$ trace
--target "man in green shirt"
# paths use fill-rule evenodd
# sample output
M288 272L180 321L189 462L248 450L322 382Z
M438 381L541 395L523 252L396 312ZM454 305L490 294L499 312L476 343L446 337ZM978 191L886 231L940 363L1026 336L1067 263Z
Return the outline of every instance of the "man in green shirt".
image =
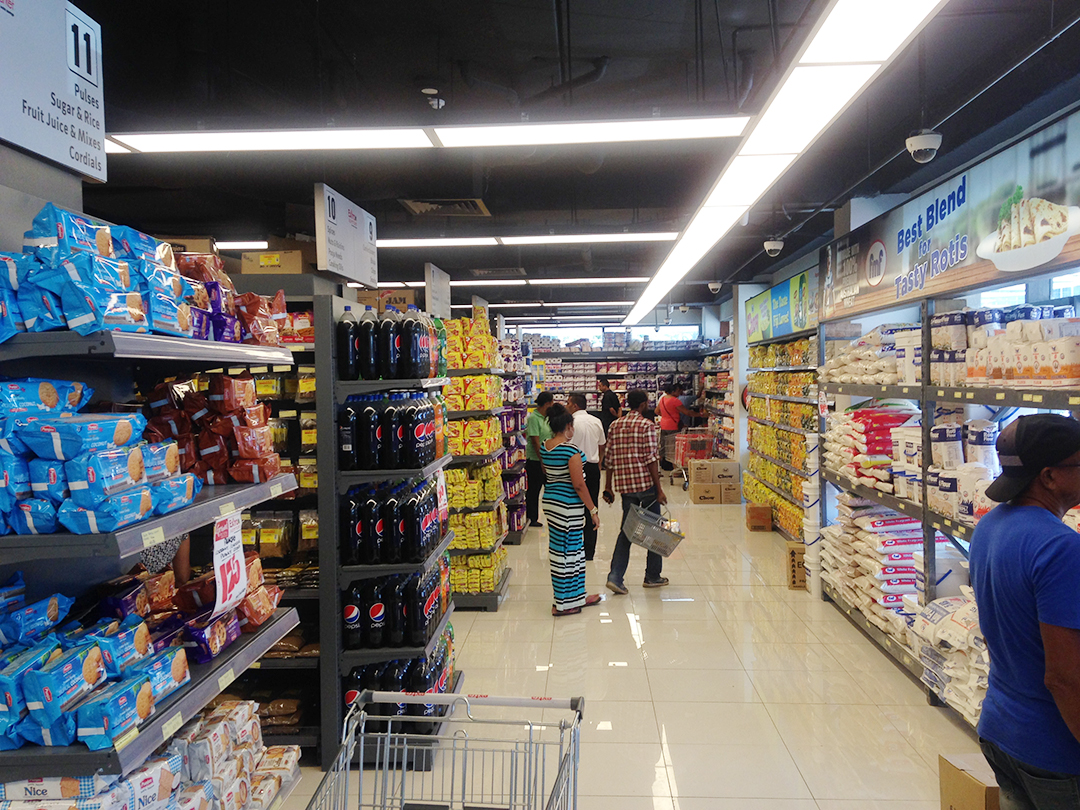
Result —
M541 443L553 436L546 415L553 401L553 395L547 391L542 391L537 396L534 410L529 413L526 424L526 436L527 440L526 453L526 494L527 516L531 526L541 527L539 520L539 508L540 492L546 480L540 453Z

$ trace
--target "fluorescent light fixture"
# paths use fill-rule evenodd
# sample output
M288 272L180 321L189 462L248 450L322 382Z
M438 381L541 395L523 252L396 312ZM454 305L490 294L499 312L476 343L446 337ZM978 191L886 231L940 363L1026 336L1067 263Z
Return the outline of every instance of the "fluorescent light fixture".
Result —
M880 69L879 64L853 64L845 65L801 66L795 68L761 116L740 151L740 155L774 155L778 153L801 153L818 137Z
M903 45L924 20L945 3L941 0L906 0L902 2L874 2L870 0L839 0L829 13L825 21L800 59L800 64L825 63L883 62Z
M422 281L407 281L402 283L407 287L412 288L423 288L426 286L426 282Z
M522 321L526 320L530 321L549 320L590 320L613 319L620 320L625 316L619 315L608 315L600 314L598 315L582 315L530 316L507 316L506 321Z
M453 280L449 282L451 287L459 286L463 287L478 286L523 286L528 283L526 279L504 279L500 280L496 279L487 280L478 279L474 280Z
M402 282L392 281L380 281L377 286L381 289L386 288L402 288L405 286ZM352 286L351 284L348 286Z
M348 129L325 128L319 129L211 132L112 134L110 138L138 152L228 152L281 151L346 150L431 148L433 144L422 128L394 128Z
M414 248L437 247L462 247L497 246L499 242L493 237L452 237L448 238L389 239L376 239L376 248Z
M247 241L217 241L216 245L219 250L242 251L247 251L266 250L269 246L268 241L262 240L251 240Z
M534 245L567 244L624 243L673 241L678 238L678 232L658 232L656 233L623 233L601 234L570 234L560 235L556 234L529 236L511 236L497 237L503 245Z
M632 306L635 302L632 300L624 301L585 301L563 302L543 302L541 305L545 307L603 307L626 306Z
M742 135L749 120L747 116L718 116L703 118L626 120L618 121L521 124L474 126L434 127L435 135L443 147L485 147L581 144L738 137Z
M794 160L797 155L791 154L775 155L737 156L731 160L703 204L703 207L750 206L756 202Z
M106 154L130 154L131 150L124 146L108 138L106 138L104 142L104 150Z
M647 276L639 277L608 277L600 278L592 277L558 278L529 279L529 285L548 285L589 285L612 284L640 284L647 283L651 278Z

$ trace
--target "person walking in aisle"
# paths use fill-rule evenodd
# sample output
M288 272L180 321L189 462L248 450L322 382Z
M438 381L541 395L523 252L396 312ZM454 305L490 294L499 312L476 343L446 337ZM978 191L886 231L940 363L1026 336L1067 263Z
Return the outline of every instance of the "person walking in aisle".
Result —
M601 405L601 414L600 418L606 435L609 430L612 423L622 415L622 407L618 396L615 392L611 390L610 381L607 377L600 377L598 380L599 389L602 394Z
M585 453L572 443L575 432L575 422L571 413L560 404L551 404L548 410L548 421L553 435L541 444L541 455L545 471L544 511L548 522L549 558L554 598L552 616L564 616L580 613L583 607L598 604L601 596L595 594L586 596L585 587L586 568L583 541L583 529L586 523L590 523L594 533L599 524L599 511L586 486L584 474ZM588 520L584 515L587 508L589 513Z
M539 520L539 512L540 492L545 484L545 475L541 457L541 444L552 436L546 415L553 402L553 395L547 391L542 391L537 395L534 410L529 413L526 424L526 503L527 507L526 515L531 527L543 527Z
M681 424L680 417L701 418L705 414L687 408L682 402L680 398L684 390L682 385L674 384L665 387L664 394L659 400L657 410L660 416L660 440L661 466L666 472L674 469L674 459L667 457L674 452L674 436L678 433Z
M978 726L981 748L998 778L1001 810L1080 810L1080 598L1080 536L1061 520L1068 510L1080 503L1080 422L1061 415L1037 414L1019 418L1001 432L996 445L1003 472L986 490L986 496L1000 503L975 526L970 547L970 570L981 628L986 640L990 661L989 683Z
M582 451L585 457L584 472L587 489L594 503L598 503L600 495L600 472L606 449L605 431L601 420L586 411L586 399L584 394L574 393L569 395L567 409L573 417L573 433L572 444ZM585 560L590 562L594 559L597 536L596 527L586 520L584 531L584 542Z
M613 488L621 493L622 523L626 518L633 504L660 515L660 506L668 501L661 485L658 466L658 434L656 425L642 416L648 406L648 394L643 390L633 390L627 394L627 413L612 423L608 436L604 464L606 483L603 496L606 503L614 503ZM628 594L623 580L629 562L630 541L620 528L606 584L607 588L617 594ZM646 568L643 586L647 588L667 585L670 581L662 575L662 556L650 551L647 555Z

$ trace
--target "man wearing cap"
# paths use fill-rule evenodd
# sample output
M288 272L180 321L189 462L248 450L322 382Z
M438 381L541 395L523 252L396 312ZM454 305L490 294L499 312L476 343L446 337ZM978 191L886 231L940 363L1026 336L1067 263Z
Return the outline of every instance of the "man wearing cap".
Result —
M1067 511L1080 503L1080 422L1060 415L1038 414L1019 418L1003 430L996 444L1003 473L987 488L987 496L1001 503L980 521L973 533L970 552L971 579L991 663L989 685L978 728L983 751L1000 784L1002 810L1051 810L1080 809L1080 535L1061 521Z

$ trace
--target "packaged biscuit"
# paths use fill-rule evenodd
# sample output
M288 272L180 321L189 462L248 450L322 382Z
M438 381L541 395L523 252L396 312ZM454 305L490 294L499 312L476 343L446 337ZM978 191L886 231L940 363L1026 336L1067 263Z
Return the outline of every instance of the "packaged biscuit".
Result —
M142 766L128 775L125 781L129 784L134 800L130 810L140 810L153 807L169 799L174 788L181 784L182 758L178 753L164 756L153 756L147 759Z
M40 725L47 726L58 720L63 712L68 710L84 695L105 682L104 660L100 649L96 642L71 649L39 670L31 670L24 675L23 684L24 697L32 719Z
M216 342L232 343L237 344L241 343L243 338L240 322L235 316L213 312L210 316L210 331L209 340Z
M92 510L114 494L146 482L144 459L141 445L132 445L108 450L101 450L81 455L64 464L71 499L76 505Z
M225 723L234 744L241 744L240 732L255 715L255 705L252 701L240 700L224 700L205 714L206 721L211 724L220 721Z
M187 754L190 777L193 781L210 781L223 767L225 762L230 758L232 751L232 740L229 730L223 721L212 723L203 723L198 735L187 744Z
M33 492L28 464L25 458L10 453L5 450L0 450L0 511L9 512L13 509L17 501L31 496Z
M143 581L131 576L123 576L102 585L103 591L108 594L102 599L101 605L103 610L122 620L130 616L146 617L149 613L149 600Z
M197 392L188 392L184 397L182 404L183 409L188 415L192 423L201 427L205 427L213 417L214 413L211 409L209 401L204 394Z
M18 421L15 435L39 457L58 460L71 460L84 453L124 446L138 441L146 424L146 418L139 414L104 414L79 415L67 417L46 416L27 422Z
M188 613L198 613L213 605L216 597L216 582L214 573L210 572L186 583L178 588L174 601L177 607Z
M149 678L154 694L155 701L159 702L182 686L190 682L190 673L185 649L181 647L169 647L133 664L130 670L130 674L143 674Z
M5 288L0 285L0 343L5 342L20 332L27 331L25 320L18 302L17 294Z
M57 258L50 266L51 272L47 272L41 276L39 284L55 293L62 295L66 282L105 292L138 293L138 279L133 279L130 265L127 261L85 253L76 253Z
M112 254L119 258L131 260L141 260L149 262L156 262L163 254L163 243L152 237L127 226L110 226L112 242Z
M24 233L24 252L33 253L44 260L62 254L69 254L82 251L107 256L112 255L112 239L110 226L97 220L67 210L48 202L34 218L31 230Z
M60 747L66 747L74 744L77 739L77 723L76 712L74 708L60 714L56 721L45 724L39 724L32 716L28 716L9 730L9 735L17 735L21 742L28 742L39 746ZM39 807L46 804L56 806L60 803L41 803L34 806ZM0 802L0 808L6 804L15 804L12 802Z
M191 306L189 313L191 319L192 335L194 339L207 341L211 339L211 318L210 314L207 310Z
M211 618L209 610L199 616L185 623L185 638L191 643L188 647L193 663L207 663L217 656L240 636L240 630L235 611L231 610L219 617Z
M37 778L0 784L0 800L38 802L48 800L64 800L93 797L111 788L119 779L118 775L97 774L83 777L57 777Z
M202 253L176 253L175 257L177 268L183 276L189 279L204 282L216 281L222 284L231 291L235 291L235 287L224 269L224 263L218 255Z
M118 627L119 620L112 618L103 618L85 627L75 621L60 627L51 634L55 636L59 642L62 650L66 651L73 648L90 642L90 636L96 633L102 633Z
M237 745L249 745L258 753L260 758L264 749L264 745L259 718L254 715L250 720L240 726L236 732Z
M47 598L0 615L0 644L5 645L19 643L24 644L33 643L36 638L55 626L66 617L75 601L61 594L55 594Z
M116 776L98 775L89 777L65 777L40 780L50 784L50 797L46 799L11 800L0 804L2 810L124 810L129 804L131 797L128 785L124 782L118 782ZM29 780L18 784L33 785L37 780ZM103 787L95 793L88 792L99 785Z
M92 510L78 506L71 500L65 500L57 512L57 520L71 532L77 534L93 534L113 531L141 521L151 514L153 507L153 499L150 485L140 485L108 497Z
M79 410L87 404L95 390L81 382L34 378L4 380L0 385L0 408L9 412L50 413L72 413Z
M23 683L26 672L40 669L62 654L59 644L53 636L45 639L19 655L0 671L0 732L9 728L19 721L28 713L23 690ZM8 797L3 785L0 785L0 798Z
M209 422L209 430L213 433L224 438L229 439L234 437L236 428L245 425L245 416L247 409L237 409L232 411L213 416Z
M221 795L216 798L215 805L215 810L243 810L248 803L250 788L247 776L240 775L227 787L223 791Z
M202 480L194 474L189 472L159 482L151 485L155 514L163 515L191 505L196 494L202 490Z
M17 502L13 510L7 514L7 521L14 533L23 535L32 534L51 534L57 531L58 510L52 502L48 500L34 498Z
M176 594L175 575L172 570L167 569L158 574L144 578L144 584L148 599L151 614L163 611L170 611L174 609L173 601Z
M147 482L153 484L174 476L180 473L180 455L176 440L167 440L160 442L141 445L142 453Z
M287 746L271 746L267 747L257 770L261 773L271 773L281 775L283 782L292 781L299 773L300 750L299 746L289 745Z
M18 308L21 313L26 330L32 332L43 332L64 329L66 324L59 295L37 284L37 280L45 274L36 271L24 281L16 294Z
M272 773L263 773L256 771L251 778L249 805L250 810L268 810L280 791L282 782L280 775Z
M209 781L201 781L186 785L177 793L178 810L211 810L214 799L213 790Z
M281 590L275 586L266 587L260 586L246 596L237 607L239 615L239 621L242 633L253 633L268 620L273 616L282 596Z
M209 377L209 392L208 399L212 408L220 414L232 413L250 407L257 405L257 396L254 378L248 373L236 375L214 374Z
M137 614L132 614L122 622L114 623L107 628L90 634L89 638L97 642L102 652L107 677L111 679L120 679L130 666L153 653L150 631L144 621Z
M21 572L17 571L5 582L0 584L0 611L10 611L15 607L25 602L25 594L26 590L24 578Z
M235 481L243 483L265 483L280 473L280 456L276 454L270 454L266 457L254 459L237 459L229 468L229 474Z
M166 747L166 754L171 755L175 754L181 756L182 760L181 771L181 778L184 783L193 781L189 758L189 746L201 734L204 724L201 716L196 716L181 728L172 738Z
M195 279L191 279L182 275L182 279L184 286L182 296L184 302L189 304L192 309L196 308L203 312L208 320L210 313L210 299L204 282Z
M70 495L68 484L63 462L53 460L33 458L28 463L31 487L34 497L47 499L58 505Z
M148 420L144 435L147 439L163 440L192 433L192 426L191 419L185 411L171 407L164 407Z
M273 454L273 432L269 426L255 427L235 426L234 433L240 458L253 459L269 456Z
M148 678L144 676L127 678L96 693L80 704L77 710L77 738L92 750L99 750L112 747L116 738L145 721L154 713L153 691Z
M12 253L0 252L0 287L10 292L18 292L20 285L32 272L40 267L38 260L30 253Z
M209 309L212 314L219 314L236 315L235 300L233 290L219 281L205 281L205 287L209 300Z
M143 293L142 297L150 331L159 334L189 338L193 336L192 318L190 305L173 297L169 294L161 291L150 290Z
M135 291L114 291L70 281L64 288L60 297L64 315L69 329L83 335L87 335L99 331L149 332L149 324L142 295Z

